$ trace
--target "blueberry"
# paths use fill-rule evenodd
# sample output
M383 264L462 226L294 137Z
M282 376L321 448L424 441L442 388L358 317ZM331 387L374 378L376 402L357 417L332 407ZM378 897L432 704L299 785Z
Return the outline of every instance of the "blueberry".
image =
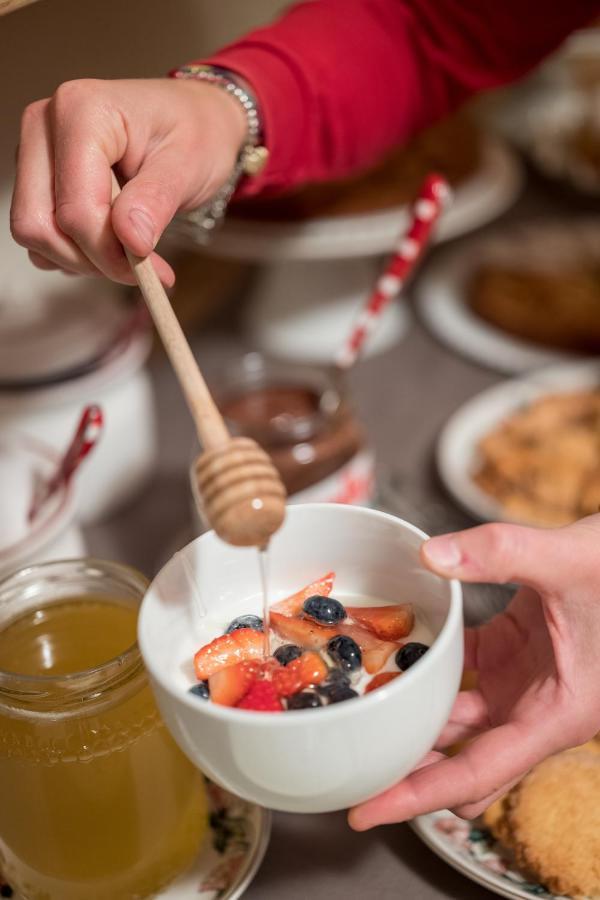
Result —
M328 697L330 693L340 687L350 687L350 679L348 674L340 669L336 668L331 668L326 677L316 688L321 695Z
M401 671L407 670L425 654L429 648L428 646L418 642L408 642L401 649L397 651L395 658L396 664Z
M303 654L304 650L296 644L286 644L276 648L273 654L274 657L281 665L286 666L295 659L299 658Z
M329 703L336 703L345 701L357 697L358 693L347 685L335 685L330 691L327 696Z
M338 668L330 668L323 683L331 685L350 685L350 676L344 671Z
M202 681L189 689L189 693L202 699L208 699L210 695L209 686L208 681Z
M318 623L324 625L333 625L337 624L345 619L347 615L345 608L341 603L333 598L319 595L314 595L305 600L303 606L303 610L304 614Z
M362 656L361 651L358 645L351 637L344 635L337 635L329 640L327 644L327 651L337 665L347 671L354 671L360 668L362 663Z
M249 615L243 615L236 618L229 624L224 634L229 634L236 630L244 628L249 628L258 631L263 631L263 619L255 615L247 614Z
M13 889L7 884L2 884L0 887L0 897L5 898L12 898L14 894Z
M318 695L309 691L302 691L287 698L287 706L288 710L296 710L301 709L314 708L322 706L322 701Z

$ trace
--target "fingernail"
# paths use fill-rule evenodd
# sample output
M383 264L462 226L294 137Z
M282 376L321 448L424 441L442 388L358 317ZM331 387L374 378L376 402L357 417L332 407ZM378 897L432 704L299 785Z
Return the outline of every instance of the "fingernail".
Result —
M443 536L435 537L426 542L423 547L423 552L427 560L437 569L452 570L459 566L462 560L462 554L458 543L454 537L445 535Z
M155 226L150 216L143 209L133 208L129 214L129 218L142 241L149 246L150 250L154 248L156 242L155 235Z

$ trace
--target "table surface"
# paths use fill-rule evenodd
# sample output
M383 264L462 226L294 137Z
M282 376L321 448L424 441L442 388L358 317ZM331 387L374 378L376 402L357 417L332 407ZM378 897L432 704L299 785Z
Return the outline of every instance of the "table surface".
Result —
M366 425L381 469L392 469L406 480L401 509L395 510L433 534L474 524L446 498L435 477L432 458L435 438L447 418L462 402L503 377L458 357L427 334L414 313L411 329L400 345L384 355L363 361L351 375L351 389L357 411ZM488 898L493 894L456 872L437 857L415 836L408 825L389 826L359 835L350 830L343 813L304 816L275 813L270 845L260 871L244 896L249 900L347 900L407 898L421 900ZM194 451L193 429L173 376L162 353L156 351L151 361L159 420L159 468L150 488L135 502L108 521L86 529L90 551L97 556L125 561L152 575L178 547L190 540L190 497L186 472ZM193 340L194 350L209 379L217 380L229 361L245 349L242 335L229 328L215 327ZM507 594L500 589L468 586L466 594L466 618L479 621L500 607ZM511 218L556 207L553 203L529 199L510 214Z
M349 830L343 813L305 816L274 814L272 839L262 867L245 896L250 900L323 900L409 897L413 900L486 897L488 892L464 878L434 856L406 825L383 828L360 835ZM451 409L499 377L465 362L437 345L414 320L406 340L387 355L365 361L352 377L354 398L382 465L394 467L412 477L411 503L433 503L432 512L447 515L448 527L469 522L444 499L432 477L431 456L435 436ZM129 562L151 575L178 545L188 540L190 515L187 466L194 450L193 430L173 377L162 354L156 352L151 362L158 407L160 454L159 469L150 490L110 520L86 530L91 552L95 555ZM244 346L238 336L217 331L196 340L194 349L209 375L217 373ZM483 608L477 593L471 594L471 613L478 616Z

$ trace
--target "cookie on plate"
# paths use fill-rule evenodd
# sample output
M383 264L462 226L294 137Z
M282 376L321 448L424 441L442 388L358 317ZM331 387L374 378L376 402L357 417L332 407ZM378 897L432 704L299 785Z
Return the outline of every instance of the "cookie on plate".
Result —
M534 768L502 801L501 808L489 813L488 820L492 832L513 851L518 865L554 892L574 896L600 896L600 753L595 741L583 747L554 756Z

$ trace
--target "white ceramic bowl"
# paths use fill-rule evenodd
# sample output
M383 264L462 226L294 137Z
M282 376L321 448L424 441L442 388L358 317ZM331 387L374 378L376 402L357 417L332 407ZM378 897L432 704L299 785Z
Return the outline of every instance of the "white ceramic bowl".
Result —
M134 496L147 483L155 468L157 453L156 421L153 392L150 376L144 366L151 349L152 337L147 325L141 323L130 339L115 356L87 374L43 387L26 390L0 390L0 432L3 436L25 434L31 435L61 451L68 445L79 420L83 407L89 403L98 403L103 411L105 424L102 437L88 463L83 467L76 485L79 516L84 523L93 522L107 516Z
M434 636L430 651L404 675L369 695L324 708L269 715L221 707L187 693L193 681L192 658L199 646L222 632L229 621L249 606L255 607L261 590L256 550L231 548L210 532L195 540L171 559L154 580L142 604L139 621L139 643L164 720L181 748L208 776L238 795L267 807L294 812L322 812L345 808L371 797L405 776L433 745L449 715L460 681L463 655L461 587L457 582L447 582L425 570L419 562L419 547L426 536L414 526L386 514L363 508L331 504L309 504L290 507L283 527L273 539L270 551L270 597L273 602L293 592L312 578L332 569L336 571L336 596L360 595L401 602L410 600Z
M85 555L86 547L81 530L75 520L76 502L74 491L75 484L71 482L43 506L38 517L21 538L6 546L0 547L0 577L26 566L58 559L80 557ZM19 438L8 439L3 437L3 443L9 443L27 459L31 467L32 477L49 477L55 471L60 459L57 454L39 441L23 436ZM3 516L9 516L16 512L17 503L23 498L1 496ZM33 497L33 481L29 490Z

